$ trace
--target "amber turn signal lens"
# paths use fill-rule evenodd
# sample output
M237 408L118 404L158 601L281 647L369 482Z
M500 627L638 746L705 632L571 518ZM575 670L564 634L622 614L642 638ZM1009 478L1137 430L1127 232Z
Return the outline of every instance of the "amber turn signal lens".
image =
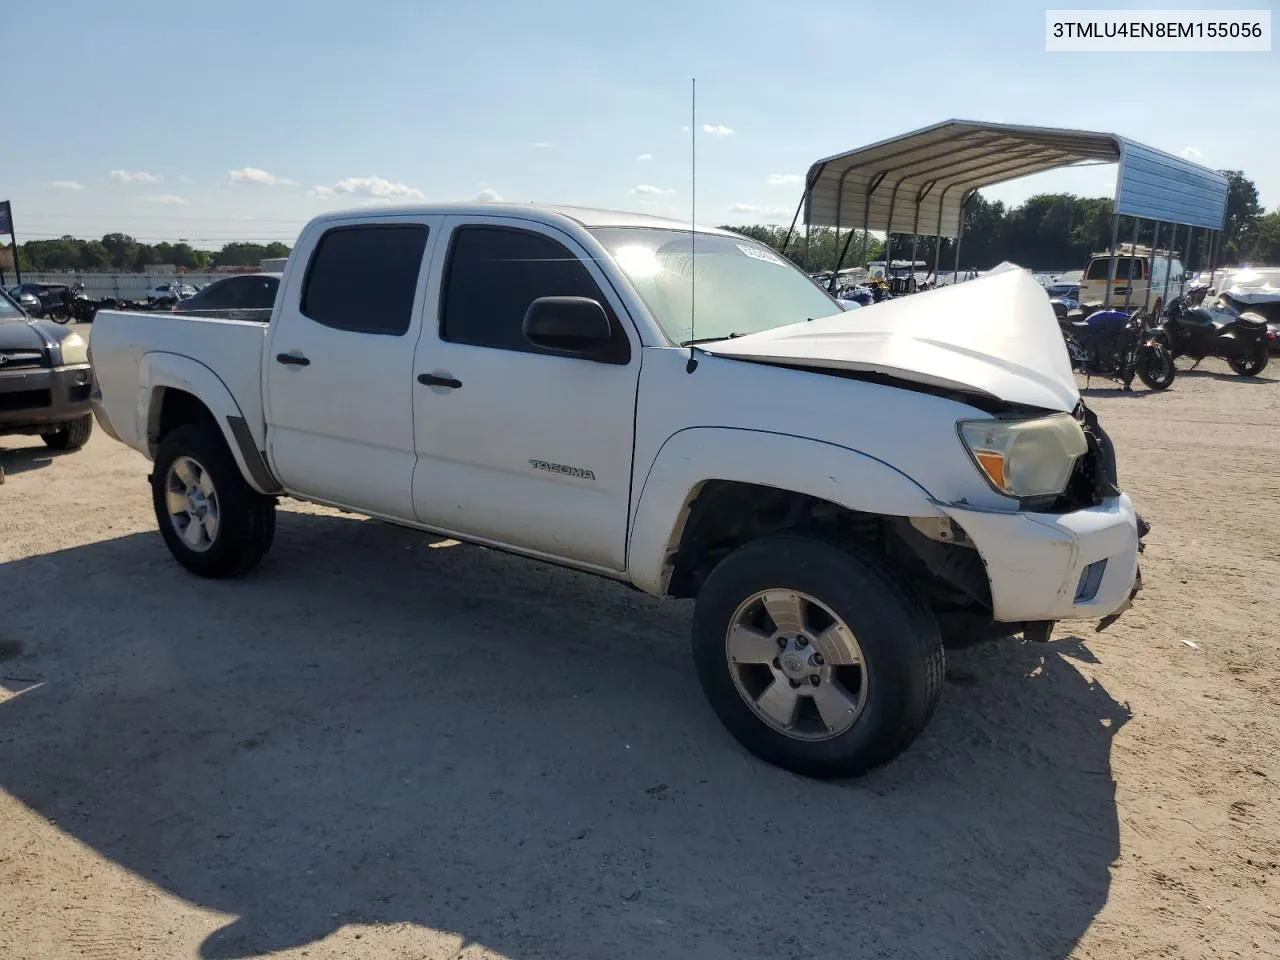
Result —
M974 453L976 459L993 486L1001 490L1007 490L1007 486L1004 467L1005 463L1003 455L990 451L979 450Z

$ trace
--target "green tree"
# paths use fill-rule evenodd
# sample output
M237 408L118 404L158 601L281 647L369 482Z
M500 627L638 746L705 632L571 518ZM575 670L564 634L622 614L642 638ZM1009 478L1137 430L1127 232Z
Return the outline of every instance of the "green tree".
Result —
M238 242L226 244L213 258L218 267L238 266L258 266L261 260L288 256L290 247L278 241L265 244L260 243Z
M110 265L110 255L104 244L99 240L82 242L80 250L79 265L81 269L95 271L104 269Z
M1220 172L1228 179L1228 192L1225 225L1222 238L1222 256L1218 257L1221 262L1235 262L1244 257L1252 245L1254 231L1262 211L1256 185L1240 171L1224 170Z
M133 268L138 244L132 237L121 233L109 233L102 238L102 243L108 253L109 265L117 270L127 270Z
M1280 263L1280 207L1274 211L1258 218L1253 236L1253 242L1249 259L1258 264L1276 265Z
M726 225L721 227L758 241L783 254L795 264L814 273L834 269L842 250L847 250L841 268L864 265L866 261L862 259L862 231L855 231L855 236L850 240L848 231L841 231L838 237L834 228L810 227L806 252L805 230L802 225L796 227L787 243L788 228L779 226L747 225L738 226ZM883 243L870 236L866 260L876 260L880 255Z

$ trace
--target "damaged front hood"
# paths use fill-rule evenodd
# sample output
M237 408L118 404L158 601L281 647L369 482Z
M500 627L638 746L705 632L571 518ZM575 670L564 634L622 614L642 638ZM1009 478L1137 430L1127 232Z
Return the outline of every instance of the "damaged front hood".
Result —
M867 308L704 345L701 349L715 355L784 365L860 371L1055 411L1072 412L1079 401L1079 394L1055 314L1042 287L1029 272L1007 263L977 279L877 304Z
M1280 302L1280 288L1267 286L1246 288L1236 287L1223 291L1222 295L1247 306L1270 304Z

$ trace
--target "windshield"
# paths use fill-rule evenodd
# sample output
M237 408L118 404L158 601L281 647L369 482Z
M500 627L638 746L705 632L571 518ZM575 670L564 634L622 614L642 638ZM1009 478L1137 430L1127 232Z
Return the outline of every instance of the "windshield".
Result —
M677 343L722 339L841 313L841 306L799 269L767 247L742 237L697 233L695 250L691 250L691 234L675 230L644 228L596 228L591 231L602 243L628 278L666 334ZM696 325L692 320L696 297Z

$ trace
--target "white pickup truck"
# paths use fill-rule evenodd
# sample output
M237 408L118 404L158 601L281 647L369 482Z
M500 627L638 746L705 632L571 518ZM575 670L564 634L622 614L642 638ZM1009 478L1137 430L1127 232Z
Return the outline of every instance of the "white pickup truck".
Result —
M1030 274L1009 266L978 280L848 313L800 271L765 247L733 233L619 212L489 204L384 208L323 215L306 225L286 266L269 324L104 310L93 325L94 407L104 431L155 461L150 479L160 532L179 563L207 578L246 574L270 548L277 497L303 499L617 579L658 597L695 598L692 652L701 683L717 715L744 747L771 762L814 777L858 775L904 751L928 721L943 688L944 656L939 620L960 612L1044 638L1058 618L1111 619L1136 593L1141 521L1117 484L1111 443L1080 398L1048 299Z

